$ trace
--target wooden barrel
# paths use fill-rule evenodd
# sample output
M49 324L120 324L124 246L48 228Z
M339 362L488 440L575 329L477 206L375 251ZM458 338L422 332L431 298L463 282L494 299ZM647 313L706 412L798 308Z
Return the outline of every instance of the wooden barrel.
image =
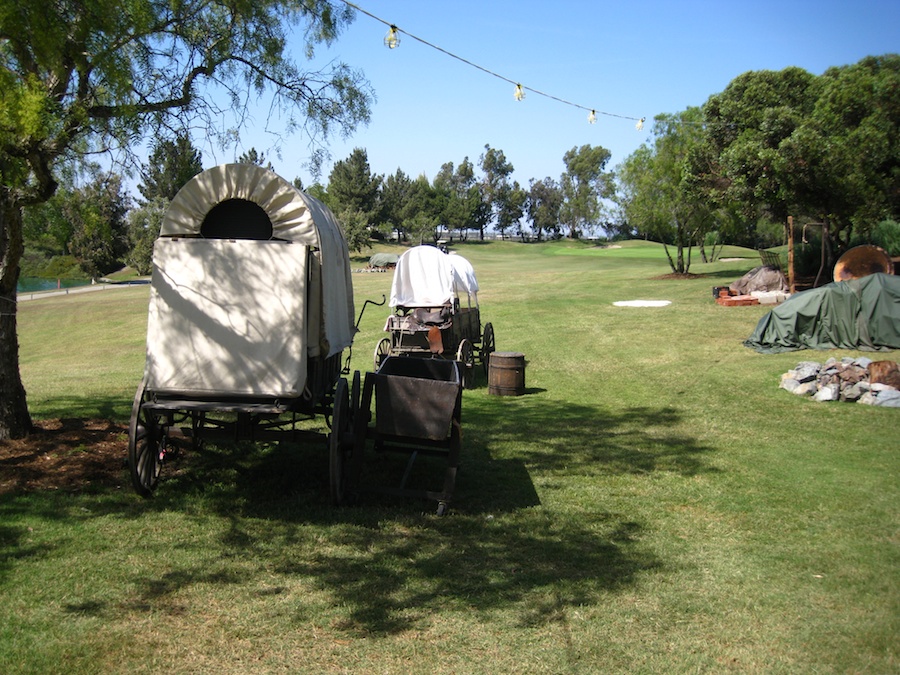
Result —
M507 395L516 397L525 393L525 358L522 353L514 352L492 352L490 356L488 378L489 394L502 396Z

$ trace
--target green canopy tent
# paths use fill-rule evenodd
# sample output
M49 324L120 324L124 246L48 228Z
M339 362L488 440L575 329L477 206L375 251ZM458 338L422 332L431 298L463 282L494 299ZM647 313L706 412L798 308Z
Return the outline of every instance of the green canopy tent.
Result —
M856 279L832 283L796 294L761 318L754 332L743 344L761 353L776 353L806 349L849 349L871 351L885 351L900 348L900 277L879 273Z

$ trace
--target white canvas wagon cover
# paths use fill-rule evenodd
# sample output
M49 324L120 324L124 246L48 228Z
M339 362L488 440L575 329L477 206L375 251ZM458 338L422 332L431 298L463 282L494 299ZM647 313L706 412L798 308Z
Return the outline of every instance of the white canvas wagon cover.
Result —
M306 382L308 357L331 357L351 345L355 331L353 298L348 249L338 223L328 208L271 171L254 164L220 165L198 174L181 189L168 208L155 245L148 326L146 375L148 389L158 391L294 397L302 395ZM271 239L205 238L203 230L204 221L215 207L249 203L261 208L271 225Z
M406 251L398 259L393 278L390 301L390 307L436 307L451 303L455 299L467 295L469 299L477 301L478 284L473 267L466 259L456 254L448 254L433 246L417 246Z

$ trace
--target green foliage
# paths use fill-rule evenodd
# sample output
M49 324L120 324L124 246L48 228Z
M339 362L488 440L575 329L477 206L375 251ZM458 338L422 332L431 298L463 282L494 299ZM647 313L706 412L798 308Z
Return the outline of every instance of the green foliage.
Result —
M84 271L78 260L72 255L55 255L48 257L40 252L34 251L30 252L26 251L22 258L21 273L22 277L31 277L45 279L87 279L88 275Z
M563 201L560 211L560 223L568 228L570 237L574 239L579 237L581 232L592 232L602 219L601 199L612 198L614 191L612 174L604 172L611 155L609 151L601 146L584 145L580 147L574 147L565 153L563 159L566 169L561 177L560 184L563 196Z
M343 233L349 248L353 252L359 252L370 246L370 238L369 215L359 210L345 209L336 213L336 217L341 225Z
M644 144L622 164L617 173L620 188L618 194L619 203L629 224L639 233L661 242L675 247L675 256L669 258L672 272L685 273L690 269L691 246L703 242L703 235L717 223L705 198L693 188L688 175L689 158L696 150L702 136L701 113L698 108L690 108L676 115L660 115L655 118L653 146Z
M336 211L359 211L371 220L375 216L383 177L371 172L366 151L360 148L355 148L347 159L336 162L329 176L328 189L329 206Z
M483 199L482 188L477 179L472 162L466 157L455 169L452 161L443 165L433 181L433 187L440 192L444 206L440 218L443 225L449 229L463 232L474 230L481 232L486 225L490 216L490 205Z
M900 55L867 57L856 64L830 69L818 77L798 68L749 72L734 79L723 93L712 96L704 106L706 129L703 147L692 156L692 181L713 203L737 206L748 221L764 214L776 222L786 222L787 215L806 216L820 222L827 219L837 253L847 248L857 228L864 232L874 223L885 218L897 219L900 208L900 152L897 145L900 134L900 107L896 106L900 89Z
M399 240L403 235L402 223L404 218L403 210L412 193L412 181L399 167L396 172L386 178L379 196L379 210L384 224L382 229L392 228L396 233Z
M894 220L886 220L881 222L872 229L870 234L871 242L872 243L881 247L890 255L895 257L900 255L900 223Z
M411 240L420 243L437 240L436 233L444 206L442 194L432 186L423 174L410 183L407 202L401 207L402 226L403 230Z
M513 195L510 177L515 169L507 159L502 150L491 148L489 144L485 144L485 151L481 156L479 161L483 174L481 192L484 201L490 210L491 216L497 225L503 224L504 228L508 225L507 218L503 215L511 207L507 203ZM484 228L491 220L486 220L480 231L480 238L483 239L484 233Z
M127 233L126 216L131 202L118 175L98 172L84 187L69 187L60 190L46 202L26 208L23 231L27 246L31 251L42 252L46 258L70 255L78 260L83 272L90 276L99 276L119 268L129 247ZM59 276L53 272L49 276Z
M152 260L153 246L160 233L162 223L169 201L162 197L156 197L137 208L130 211L128 218L128 232L131 248L126 259L127 264L131 267L140 275L149 275L152 270Z
M274 170L274 166L266 158L264 153L259 153L254 146L240 155L235 161L240 164L250 164L260 166L270 170Z
M114 174L101 174L85 187L72 193L65 209L74 229L70 247L72 254L78 258L84 270L92 276L104 275L121 267L129 246L126 215L131 201L124 191L121 178Z
M195 148L186 134L179 134L174 139L164 138L157 141L154 145L147 162L141 169L142 183L138 185L138 189L147 202L160 198L169 203L181 188L193 177L203 170L201 152Z
M559 183L548 176L544 179L531 181L527 197L526 210L532 225L532 231L537 241L542 241L545 236L552 237L560 232L560 212L563 202L563 194Z

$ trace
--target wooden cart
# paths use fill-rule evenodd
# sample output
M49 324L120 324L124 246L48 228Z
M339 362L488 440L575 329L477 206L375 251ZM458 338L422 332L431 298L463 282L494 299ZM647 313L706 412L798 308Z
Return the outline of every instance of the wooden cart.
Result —
M359 372L354 373L352 387L343 379L338 383L330 445L332 496L336 503L343 503L350 495L370 491L437 501L437 515L446 514L452 498L460 456L462 435L461 424L462 382L460 362L441 359L418 359L390 356L385 358L376 372L366 373L361 389ZM392 484L383 483L381 478L367 482L364 472L366 455L372 452L404 455L407 460L401 476ZM411 485L410 476L417 457L437 457L443 469L430 487Z

